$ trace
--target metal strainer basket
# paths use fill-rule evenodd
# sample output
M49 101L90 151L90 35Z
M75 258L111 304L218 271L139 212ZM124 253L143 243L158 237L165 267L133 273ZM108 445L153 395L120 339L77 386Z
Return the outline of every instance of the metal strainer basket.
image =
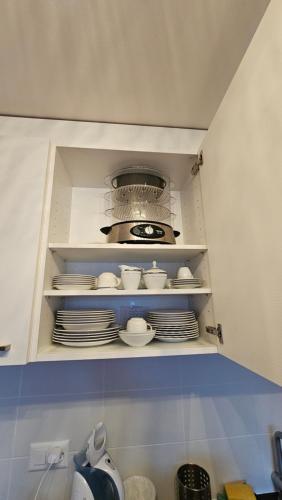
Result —
M184 464L178 469L176 479L176 484L177 500L211 500L211 494L210 481L209 474L201 467L195 464Z

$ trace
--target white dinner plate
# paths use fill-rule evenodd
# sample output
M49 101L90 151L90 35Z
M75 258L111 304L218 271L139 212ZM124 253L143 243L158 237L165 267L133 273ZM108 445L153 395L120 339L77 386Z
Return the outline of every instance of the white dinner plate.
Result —
M96 280L75 280L71 279L73 280L53 280L52 283L55 284L67 285L70 284L91 284L96 282Z
M178 313L171 314L167 314L164 312L162 313L157 313L159 314L153 313L148 313L148 317L149 316L153 318L164 318L162 317L171 318L189 318L189 317L194 315L195 314L194 312L186 313L182 313L176 314Z
M52 280L55 281L70 281L68 280L75 281L92 281L98 278L90 276L78 276L80 275L74 276L68 276L64 275L66 276L53 277Z
M157 317L147 316L147 319L152 321L171 322L177 321L180 322L186 321L190 321L195 319L195 315L192 315L188 316L177 316L173 317L167 316L162 316Z
M75 284L71 285L58 285L54 284L53 287L54 289L61 290L90 290L94 287L93 286L92 284L88 285L79 285Z
M152 326L170 328L179 328L187 326L187 327L192 326L195 324L197 324L197 321L195 320L191 320L190 322L186 321L180 322L173 322L149 321L148 319L148 321Z
M56 312L59 314L66 314L64 313L72 314L83 314L88 313L92 314L107 313L111 313L115 312L111 309L60 309Z
M185 284L181 285L173 284L173 288L176 289L190 289L199 288L203 286L200 284L189 284L183 285Z
M62 326L66 331L70 330L71 331L78 331L76 332L85 331L99 331L107 329L110 323L108 322L105 322L101 323L96 323L98 324L93 323L77 324L55 323L58 325Z
M76 325L75 324L75 328L68 330L63 329L61 326L62 325L55 324L54 329L67 333L69 331L71 331L77 333L85 332L86 331L91 332L91 331L96 333L97 332L103 333L105 332L109 333L115 331L119 331L121 327L119 326L121 325L114 324L113 325L105 328L101 328L97 330L95 327L95 329L89 328L86 330L78 330Z
M69 337L60 337L53 335L52 340L57 341L66 341L75 343L82 342L96 342L112 340L113 341L119 338L119 336L118 335L109 337L91 338L93 337L81 337L77 338Z
M62 314L58 312L57 315L58 317L67 318L65 317L76 318L87 317L96 318L111 317L115 316L115 313L113 312L107 312L96 314L91 314L90 312L86 312L83 314L74 314L68 313Z
M157 330L157 335L161 335L171 337L175 337L183 335L193 335L199 333L199 330L192 330L188 331L182 330L179 332L171 332L167 331L167 332L163 330Z
M183 314L192 314L195 312L193 311L186 310L184 309L180 309L182 310L174 309L169 310L167 309L158 309L160 310L149 311L148 315L149 314L162 314L173 315L178 314L176 315Z
M117 339L112 340L111 338L110 340L96 341L83 342L79 342L63 341L53 340L53 342L61 344L66 346L75 347L95 347L107 344L115 341Z
M102 317L97 319L95 318L86 318L80 317L82 318L56 318L58 323L63 323L70 324L70 323L74 324L78 324L91 323L95 324L103 322L108 322L112 323L115 322L115 318L113 317Z
M90 329L86 330L76 330L78 329L68 330L62 329L62 328L55 325L53 330L59 333L63 333L65 335L73 334L78 335L93 334L91 335L110 334L120 331L120 327L111 328L107 328L98 330L94 330Z
M118 337L118 333L116 331L116 333L109 335L76 335L63 335L55 333L53 333L53 338L74 341L78 341L97 340L102 340L113 339Z
M119 329L118 327L114 326L108 326L112 323L106 322L100 323L94 324L96 323L75 324L70 324L60 323L56 322L56 326L61 326L63 327L65 331L70 331L79 333L80 332L86 331L99 332L101 333L106 331L107 332L115 331L115 330Z
M70 283L68 282L75 283L91 283L97 280L95 280L91 278L72 278L62 279L64 278L57 279L53 278L53 283Z
M183 339L175 338L166 338L154 337L158 340L162 342L173 343L178 343L187 341L192 340L195 338L188 339L190 338L181 338Z
M63 315L57 314L56 316L62 320L66 320L81 321L82 319L84 320L101 321L110 319L115 317L115 315L114 314L94 315L87 315L89 314L81 315Z

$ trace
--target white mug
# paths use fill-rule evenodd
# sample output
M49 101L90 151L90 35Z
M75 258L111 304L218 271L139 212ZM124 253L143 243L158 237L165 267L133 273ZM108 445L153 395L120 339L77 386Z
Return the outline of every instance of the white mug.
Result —
M113 274L114 273L108 272L103 272L100 276L99 274L97 287L100 288L116 288L120 285L121 281L122 280Z
M122 284L123 284L124 289L133 290L139 289L138 288L140 283L141 277L141 270L131 270L133 271L127 270L123 270L121 273Z
M177 272L177 278L180 279L188 279L193 278L193 273L192 275L191 271L188 266L184 266L186 267L180 267Z
M143 333L148 330L146 329L152 330L152 326L148 323L142 318L136 317L132 317L134 318L130 318L127 323L127 332L130 333Z

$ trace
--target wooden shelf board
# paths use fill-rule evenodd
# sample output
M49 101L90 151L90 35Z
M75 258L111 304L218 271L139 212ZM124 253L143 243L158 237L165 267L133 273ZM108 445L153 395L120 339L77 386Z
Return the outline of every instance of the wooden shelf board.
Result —
M55 344L40 350L35 361L61 361L72 360L95 359L137 358L144 357L180 356L218 353L217 346L203 339L200 338L196 340L179 343L166 343L155 341L144 347L135 348L126 345L120 341L98 347L80 348L69 347Z
M73 296L91 296L95 297L104 296L143 296L152 295L156 296L167 295L192 295L211 294L212 292L210 288L196 288L192 289L173 289L151 290L147 289L133 290L92 290L52 290L54 289L44 291L44 296L60 296L64 297Z
M125 262L150 262L155 259L161 261L172 262L189 260L199 254L207 251L207 245L166 245L154 244L150 245L120 244L116 243L112 244L83 244L61 243L49 243L49 249L56 252L59 256L66 260L73 261L78 261Z

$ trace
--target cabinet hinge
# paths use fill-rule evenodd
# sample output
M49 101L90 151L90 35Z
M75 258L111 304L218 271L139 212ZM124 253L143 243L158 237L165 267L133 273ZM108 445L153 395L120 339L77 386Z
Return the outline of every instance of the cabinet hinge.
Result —
M223 336L222 325L220 324L218 324L217 327L209 326L206 327L206 332L210 334L214 335L218 337L220 343L223 344Z
M198 154L196 162L194 164L191 169L191 174L194 176L196 176L198 173L200 169L200 166L203 165L203 151L199 151L201 152Z

